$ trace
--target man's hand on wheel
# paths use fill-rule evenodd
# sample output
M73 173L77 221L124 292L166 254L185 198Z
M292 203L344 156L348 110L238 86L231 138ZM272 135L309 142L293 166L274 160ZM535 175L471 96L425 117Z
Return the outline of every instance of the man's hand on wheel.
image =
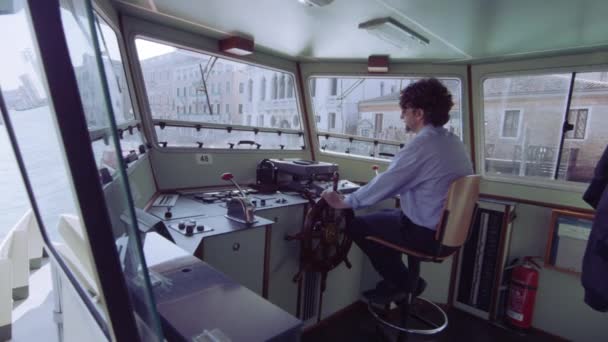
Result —
M340 195L338 192L328 189L321 194L321 196L332 208L339 209L343 209L350 208L350 204L349 206L344 200L344 196Z

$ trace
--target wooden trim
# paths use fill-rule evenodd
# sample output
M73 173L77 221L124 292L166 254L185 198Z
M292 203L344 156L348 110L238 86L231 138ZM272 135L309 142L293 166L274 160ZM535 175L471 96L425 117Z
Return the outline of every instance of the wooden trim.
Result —
M501 285L500 280L504 271L502 264L506 246L505 240L508 228L510 217L511 206L506 204L503 214L502 226L501 229L500 244L498 252L498 257L495 265L496 269L494 277L494 285L492 289L492 297L490 305L489 317L491 321L496 321L496 308L498 304L498 300L499 290Z
M448 293L448 297L447 304L448 308L452 308L453 306L455 294L454 294L456 286L456 281L458 270L459 261L460 253L462 246L452 255L454 255L452 263Z
M301 306L302 286L302 279L301 277L298 281L297 297L296 308L296 317L300 319L302 318L301 315Z
M143 209L143 210L147 212L152 206L152 205L156 199L161 193L162 192L156 191L155 192L144 206Z
M310 122L313 118L309 117L309 113L308 111L304 89L304 81L302 77L301 67L300 62L297 62L296 65L297 70L296 74L300 90L302 108L303 112L304 123L309 141L309 143L311 158L313 161L316 160L315 151L313 147L311 127Z
M326 282L326 278L327 274L319 273L320 277L319 284L319 300L318 304L317 323L321 321L324 292L323 287L324 282Z
M467 64L467 83L469 111L469 134L470 142L471 156L472 164L474 172L476 172L476 160L475 137L475 125L474 127L475 122L474 117L472 89L472 68L471 64Z
M577 276L580 276L582 272L579 272L557 266L551 263L551 250L553 245L557 221L559 216L568 216L583 219L589 220L593 220L594 216L593 214L580 211L563 210L557 209L553 209L550 222L549 235L547 239L547 243L545 248L544 263L544 268L551 269L561 272Z
M203 237L199 243L198 247L196 248L193 255L202 261L204 261L204 243L205 239Z
M269 293L268 295L269 289L269 278L270 264L271 246L272 226L268 224L265 228L265 243L264 256L263 275L262 298L268 299Z
M313 325L303 329L302 334L303 335L307 334L329 325L333 322L349 313L358 309L361 309L367 306L363 301L359 300L355 302L334 313L328 317ZM302 336L304 341L306 336Z
M561 210L572 211L580 213L594 214L595 210L562 205L549 203L547 202L536 201L518 198L506 196L497 195L481 193L479 198L487 198L491 199L500 200L511 201L520 203L544 207Z
M303 276L299 278L298 283L297 299L296 308L296 316L301 319L302 317L301 311L302 291L302 280L304 276L305 278L305 274L303 274ZM303 227L305 222L308 210L309 204L310 203L305 203L303 207L302 226L300 227ZM302 260L303 259L299 258L298 270L302 272Z
M550 259L551 248L553 243L553 239L555 231L555 227L559 213L557 210L553 210L552 212L549 229L549 234L545 248L545 252L544 259L545 266L552 266Z
M451 255L449 255L440 257L423 253L421 252L394 244L374 236L366 236L365 239L368 240L373 241L379 244L392 249L406 255L416 257L421 259L421 261L442 261Z

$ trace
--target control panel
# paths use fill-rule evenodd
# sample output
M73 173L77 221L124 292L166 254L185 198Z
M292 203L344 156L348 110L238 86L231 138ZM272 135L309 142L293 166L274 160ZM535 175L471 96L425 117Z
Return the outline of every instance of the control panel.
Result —
M208 216L201 216L199 217L192 217L168 222L167 226L171 229L180 233L186 236L191 236L198 233L205 233L213 231L214 229L208 225L205 224L201 218L205 218Z

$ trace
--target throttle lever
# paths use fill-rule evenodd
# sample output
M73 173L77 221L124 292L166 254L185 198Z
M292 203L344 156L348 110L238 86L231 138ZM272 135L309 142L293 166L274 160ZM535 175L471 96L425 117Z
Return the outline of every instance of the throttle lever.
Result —
M232 174L230 173L225 173L221 175L221 179L225 181L231 181L235 186L240 193L242 197L246 198L246 196L242 189L239 186L234 180L234 178Z
M338 172L334 172L332 177L333 185L333 191L337 191L338 189L339 178L339 174Z

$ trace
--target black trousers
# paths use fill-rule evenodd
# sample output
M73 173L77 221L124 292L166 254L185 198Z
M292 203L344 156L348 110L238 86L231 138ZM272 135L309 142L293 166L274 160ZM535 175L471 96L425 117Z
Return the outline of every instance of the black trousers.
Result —
M359 247L369 258L374 268L384 279L401 288L409 287L408 276L408 270L402 259L403 254L390 248L366 239L367 236L374 236L395 244L433 255L440 244L434 239L435 231L415 224L406 217L400 209L388 209L366 215L356 216L347 228L346 232ZM442 254L449 253L454 249L443 247Z

